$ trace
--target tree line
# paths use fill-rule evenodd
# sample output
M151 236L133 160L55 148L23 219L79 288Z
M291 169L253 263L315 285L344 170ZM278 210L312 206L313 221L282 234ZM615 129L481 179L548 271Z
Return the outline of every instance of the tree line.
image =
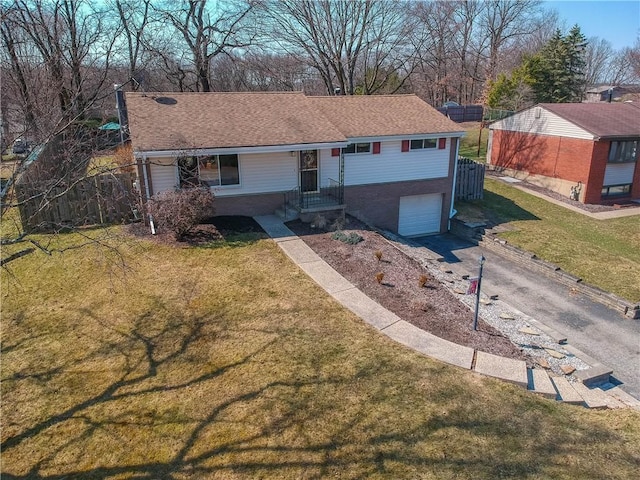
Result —
M178 0L2 0L2 94L0 106L4 128L17 123L23 126L28 136L41 141L76 121L113 115L113 84L126 84L125 89L151 91L263 91L302 90L311 95L415 93L435 107L451 100L461 104L480 103L515 109L530 101L576 101L583 94L585 85L599 82L616 84L640 81L639 44L617 51L604 39L585 39L577 25L567 33L556 13L536 0L472 0L399 2L391 0ZM570 61L557 55L575 55Z

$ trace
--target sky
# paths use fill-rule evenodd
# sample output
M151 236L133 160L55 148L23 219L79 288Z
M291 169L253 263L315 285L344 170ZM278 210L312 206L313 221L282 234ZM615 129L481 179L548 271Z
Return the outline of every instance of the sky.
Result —
M587 38L595 36L608 40L615 49L633 46L640 31L640 0L609 1L597 0L592 1L576 0L565 0L563 1L545 1L547 6L558 11L561 21L565 20L567 30L577 23L580 27L581 31Z

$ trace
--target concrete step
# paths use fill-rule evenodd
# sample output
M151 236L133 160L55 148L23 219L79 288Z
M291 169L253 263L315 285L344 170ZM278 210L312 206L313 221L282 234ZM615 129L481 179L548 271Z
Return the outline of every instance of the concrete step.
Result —
M593 362L591 367L585 370L580 370L575 372L575 376L586 386L592 386L604 383L609 382L610 376L614 371L608 367L601 364L593 364Z
M640 410L640 401L623 390L620 387L616 387L605 390L606 394L620 402L625 406Z
M279 208L275 210L275 214L285 222L295 220L299 218L299 211L295 209L291 208L287 208L286 213L284 209L285 208Z
M482 374L504 380L526 388L528 384L528 377L526 364L524 361L516 360L498 356L484 352L478 351L476 353L475 371Z
M553 383L558 394L557 399L565 403L580 405L584 404L583 403L583 398L578 393L572 386L566 378L562 377L550 377Z
M557 394L557 393L546 371L540 368L536 368L532 369L527 369L528 379L528 390L548 398L555 399Z
M590 388L581 383L577 382L571 385L583 399L585 404L589 408L597 408L602 409L609 408L610 403L605 392L596 387Z

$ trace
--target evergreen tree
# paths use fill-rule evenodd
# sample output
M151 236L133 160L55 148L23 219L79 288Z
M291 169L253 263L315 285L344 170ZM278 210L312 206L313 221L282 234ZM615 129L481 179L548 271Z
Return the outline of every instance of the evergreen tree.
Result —
M566 102L578 102L582 100L585 88L585 78L584 71L586 64L585 59L586 39L576 24L565 37L559 29L541 50L529 60L528 65L530 84L534 94L535 102L559 103Z

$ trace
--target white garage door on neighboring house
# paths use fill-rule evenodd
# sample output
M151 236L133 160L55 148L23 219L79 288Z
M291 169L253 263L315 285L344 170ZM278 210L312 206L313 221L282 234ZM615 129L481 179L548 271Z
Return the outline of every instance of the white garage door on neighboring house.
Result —
M406 196L400 198L398 227L398 234L406 236L411 236L435 233L440 232L440 225L442 210L442 194L426 194L422 195Z

